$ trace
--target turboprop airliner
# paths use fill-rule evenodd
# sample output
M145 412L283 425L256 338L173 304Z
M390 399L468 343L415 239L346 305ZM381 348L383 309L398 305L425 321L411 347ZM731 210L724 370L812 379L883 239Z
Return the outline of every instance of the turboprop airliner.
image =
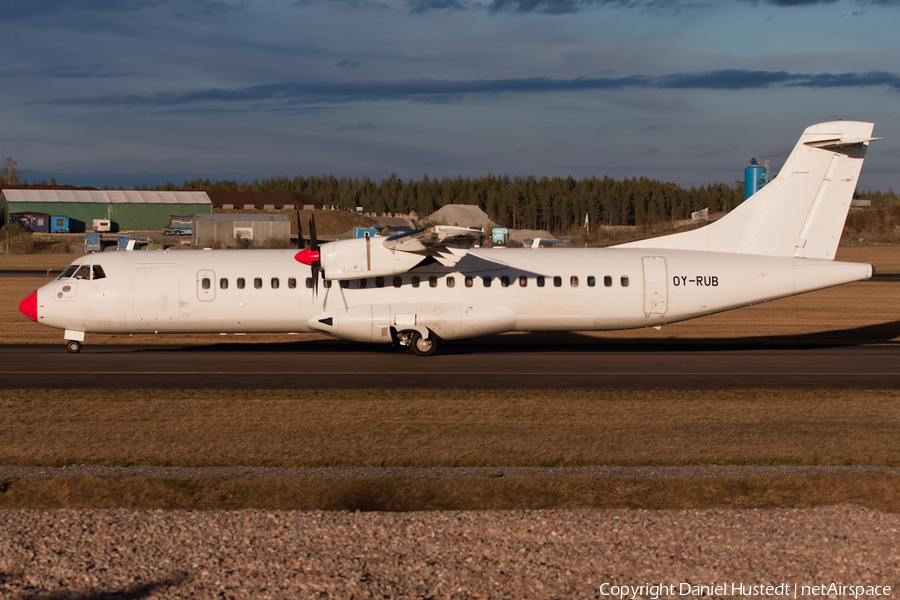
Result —
M482 232L464 228L437 226L394 237L378 236L318 244L312 227L310 247L302 250L229 250L129 251L89 254L74 261L57 279L38 289L20 303L19 310L37 323L63 330L69 352L79 352L87 333L288 333L319 332L347 340L400 345L419 355L434 354L440 341L465 339L511 331L605 330L654 327L872 277L872 265L833 261L869 142L874 141L872 123L837 121L813 125L805 130L776 178L724 218L698 229L607 248L540 249L476 248Z

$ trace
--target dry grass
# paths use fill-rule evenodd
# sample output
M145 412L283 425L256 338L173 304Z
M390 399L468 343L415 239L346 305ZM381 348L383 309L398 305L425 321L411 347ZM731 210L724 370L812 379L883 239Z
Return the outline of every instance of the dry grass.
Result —
M0 481L0 509L103 508L217 510L261 509L278 510L359 510L364 511L489 510L578 508L703 509L801 508L848 503L886 512L900 512L900 477L880 474L841 476L671 479L517 478L471 479L375 479L365 480L196 478L180 479L31 477Z
M0 397L0 463L57 466L72 464L212 466L512 466L725 464L900 465L900 391L773 391L743 390L708 392L610 392L308 391L152 391L120 392L55 390L51 391L4 391Z

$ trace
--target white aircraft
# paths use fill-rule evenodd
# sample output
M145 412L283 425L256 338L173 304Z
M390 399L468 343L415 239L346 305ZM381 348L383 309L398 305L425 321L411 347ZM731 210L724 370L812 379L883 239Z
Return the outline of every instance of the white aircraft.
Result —
M313 230L311 248L301 250L245 250L135 251L89 254L75 261L56 279L21 301L19 310L37 323L63 330L69 352L79 352L86 333L186 333L317 332L359 342L398 343L423 356L435 353L439 340L456 340L511 331L610 330L658 326L872 277L872 265L833 261L868 144L873 140L871 123L838 121L808 127L775 179L725 217L703 228L608 248L546 249L473 248L481 231L454 227L434 227L401 236L341 240L317 246Z

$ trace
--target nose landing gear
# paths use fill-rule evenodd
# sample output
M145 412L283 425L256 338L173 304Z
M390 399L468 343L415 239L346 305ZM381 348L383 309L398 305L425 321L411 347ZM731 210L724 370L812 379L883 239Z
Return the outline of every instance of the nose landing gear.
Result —
M82 344L76 340L68 340L66 346L67 351L74 354L80 352Z

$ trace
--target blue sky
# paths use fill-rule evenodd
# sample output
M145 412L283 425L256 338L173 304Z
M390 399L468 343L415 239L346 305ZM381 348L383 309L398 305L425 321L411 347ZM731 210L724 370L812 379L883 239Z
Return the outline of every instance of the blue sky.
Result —
M900 191L900 0L787 0L759 1L623 0L0 0L0 106L0 154L14 158L25 175L94 186L148 184L198 177L239 179L322 174L380 179L393 172L404 178L486 175L651 177L687 185L738 180L750 157L770 159L776 170L806 125L833 119L872 121L881 140L871 145L860 187Z

